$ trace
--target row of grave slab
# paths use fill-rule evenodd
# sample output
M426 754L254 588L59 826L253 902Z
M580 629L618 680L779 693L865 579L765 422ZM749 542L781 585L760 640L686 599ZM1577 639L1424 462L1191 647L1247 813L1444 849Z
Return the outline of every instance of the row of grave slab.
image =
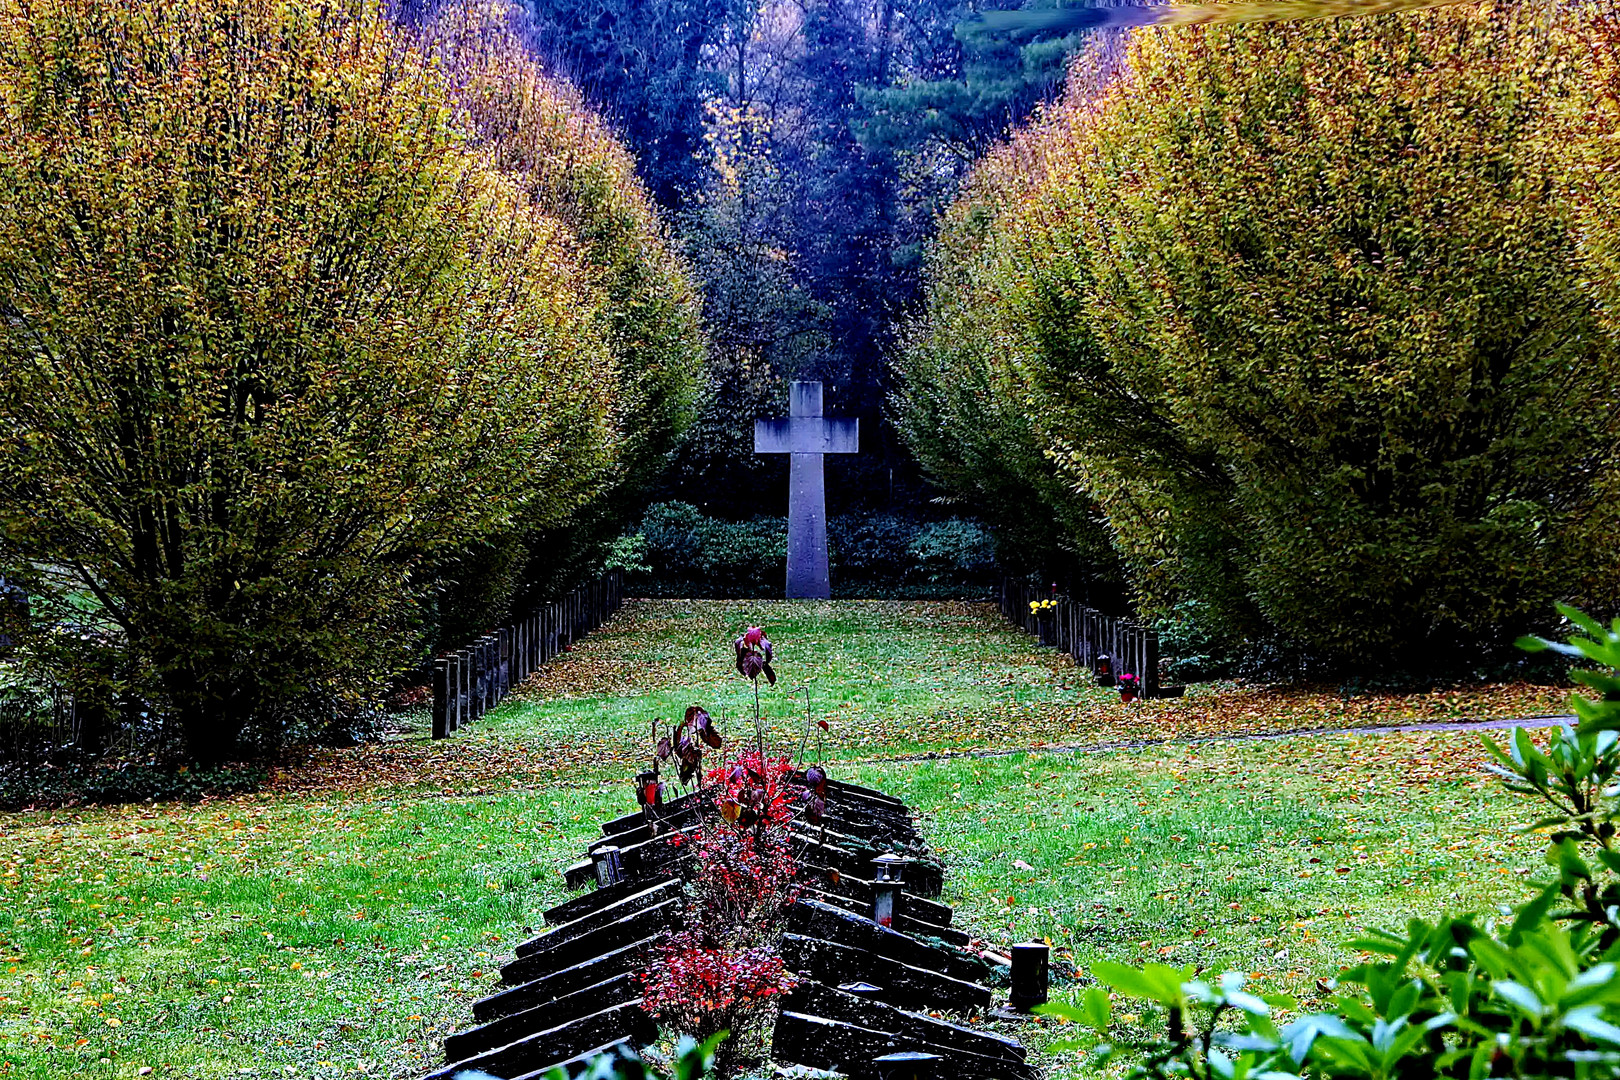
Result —
M952 922L953 909L939 900L944 878L904 802L869 788L829 780L823 822L792 826L801 887L779 949L798 982L783 999L770 1044L773 1061L879 1080L892 1077L979 1080L1036 1080L1041 1075L1017 1040L972 1024L997 1004L989 984L995 967ZM679 921L694 863L691 844L670 842L675 833L695 834L714 805L711 793L700 792L606 822L584 859L563 871L569 888L597 887L543 912L549 930L521 944L499 973L503 988L473 1004L474 1027L446 1039L445 1065L424 1080L447 1080L472 1069L506 1080L538 1080L555 1067L576 1076L597 1056L620 1047L644 1048L656 1039L656 1027L642 1007L642 975ZM1012 1016L1045 999L1047 972L1044 945L1014 948Z

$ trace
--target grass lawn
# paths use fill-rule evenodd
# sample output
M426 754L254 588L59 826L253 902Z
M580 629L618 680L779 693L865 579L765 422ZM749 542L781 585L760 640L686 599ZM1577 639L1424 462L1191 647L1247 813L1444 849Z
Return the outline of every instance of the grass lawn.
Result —
M1261 986L1309 1001L1319 996L1315 983L1355 958L1341 944L1367 927L1401 927L1407 918L1450 910L1488 913L1528 895L1525 882L1539 865L1544 843L1512 832L1536 811L1482 774L1483 756L1477 736L1449 733L1318 737L1090 754L1038 755L863 765L854 778L898 795L923 813L930 838L947 863L946 893L959 921L994 943L1046 939L1059 966L1085 968L1096 958L1249 971ZM1016 1033L1037 1049L1052 1035L1026 1026ZM1079 1075L1063 1057L1048 1059L1055 1076ZM1115 1040L1146 1037L1146 1028L1126 1023Z
M841 602L822 604L636 603L538 677L525 695L446 745L417 738L309 755L279 770L265 793L201 802L0 815L0 1077L413 1076L437 1060L444 1034L467 1023L469 1002L494 987L493 970L561 892L559 872L603 819L632 805L625 779L640 765L650 721L698 702L738 718L753 699L728 665L730 636L763 621L778 647L780 683L767 702L777 742L796 741L804 721L787 694L808 684L815 715L833 723L826 755L837 774L882 787L916 806L950 869L946 888L960 923L991 941L1049 937L1063 959L1156 959L1254 971L1266 984L1309 996L1316 977L1349 958L1337 945L1356 930L1446 908L1484 910L1521 896L1540 849L1509 831L1529 810L1481 775L1477 738L1459 734L1340 736L974 758L947 755L965 748L1096 747L1130 740L1560 711L1562 692L1519 686L1347 701L1328 691L1225 688L1174 701L1124 706L980 605Z

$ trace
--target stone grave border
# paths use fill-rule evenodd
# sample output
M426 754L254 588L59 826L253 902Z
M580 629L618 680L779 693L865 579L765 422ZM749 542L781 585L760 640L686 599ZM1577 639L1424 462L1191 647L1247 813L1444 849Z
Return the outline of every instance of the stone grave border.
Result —
M986 983L993 965L952 922L953 909L940 901L944 871L919 835L912 812L902 801L870 788L829 780L823 824L789 826L802 885L781 946L782 958L801 981L784 998L771 1038L771 1058L779 1064L834 1070L862 1080L881 1080L903 1067L907 1076L988 1080L1040 1080L1018 1040L974 1026L966 1018L992 1012L995 994ZM639 974L677 925L694 862L691 845L670 843L676 833L694 833L713 809L713 792L700 791L603 823L585 858L563 871L569 888L596 887L542 913L549 930L520 944L499 973L503 988L473 1004L474 1027L446 1039L446 1064L423 1080L447 1080L473 1068L507 1080L538 1080L556 1065L575 1076L600 1052L650 1044L657 1030L643 1006ZM1020 1013L1046 1000L1047 952L1045 945L1014 948L1012 1003Z

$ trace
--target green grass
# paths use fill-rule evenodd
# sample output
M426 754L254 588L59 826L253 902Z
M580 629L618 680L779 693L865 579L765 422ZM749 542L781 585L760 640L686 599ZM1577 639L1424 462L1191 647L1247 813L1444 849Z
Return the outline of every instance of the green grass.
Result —
M896 753L982 743L988 731L987 714L1045 707L1106 708L1116 695L1090 685L1064 656L1038 647L985 604L849 601L823 603L662 601L638 605L632 619L616 620L540 681L536 691L543 699L503 708L488 729L515 735L542 727L557 739L599 740L611 732L633 753L643 753L653 719L679 717L693 703L729 720L733 730L752 729L754 690L733 670L731 641L752 625L765 625L777 649L777 686L762 686L762 700L772 738L779 744L804 733L807 689L811 715L835 726L827 750L829 759L879 752Z
M1525 894L1524 873L1538 863L1538 845L1509 832L1531 810L1480 775L1477 741L1462 735L1339 737L1094 753L883 761L896 753L1110 738L1136 724L1163 725L1170 710L1130 712L980 607L943 604L671 604L639 605L545 672L531 701L504 708L449 744L391 743L316 757L319 770L283 774L266 794L202 802L0 816L0 1078L129 1077L147 1065L160 1077L416 1075L438 1060L444 1034L468 1023L470 1001L494 988L493 970L561 892L559 873L603 820L632 806L624 778L644 760L644 721L699 701L738 716L753 700L728 666L730 636L762 619L780 648L781 687L770 703L779 742L798 736L785 691L809 682L818 715L832 715L834 774L877 785L911 802L948 865L947 892L960 924L991 943L1049 937L1062 964L1151 959L1257 972L1263 985L1303 994L1350 957L1338 944L1365 926L1387 926L1444 908L1486 911ZM1297 725L1297 715L1261 715L1254 699L1215 694L1177 708L1214 717L1241 699L1242 730ZM1021 1033L1037 1048L1049 1041L1043 1028Z
M995 944L1044 939L1051 943L1058 971L1084 969L1096 958L1249 971L1263 987L1309 1001L1319 996L1315 984L1357 958L1342 945L1371 927L1399 928L1408 918L1452 911L1497 912L1499 905L1527 898L1526 876L1539 863L1543 844L1512 831L1535 811L1478 773L1477 741L1458 734L1288 740L1094 755L1043 755L866 766L853 777L902 797L923 813L929 834L948 867L945 899L956 907L956 919ZM1458 760L1461 774L1429 778L1435 758ZM1024 1030L1032 1046L1045 1045L1046 1032Z
M477 799L366 799L308 804L276 800L22 816L6 822L6 963L0 986L0 1076L127 1076L143 1065L173 1076L287 1076L392 1075L421 1070L471 999L486 991L491 971L543 909L564 897L556 868L573 858L586 829L618 809L619 794L574 791L565 802L538 794Z

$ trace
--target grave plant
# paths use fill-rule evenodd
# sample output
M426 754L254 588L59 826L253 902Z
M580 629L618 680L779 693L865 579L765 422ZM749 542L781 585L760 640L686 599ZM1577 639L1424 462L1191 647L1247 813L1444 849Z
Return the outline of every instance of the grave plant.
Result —
M1070 1045L1091 1049L1099 1066L1115 1055L1104 1039L1111 1023L1110 989L1125 997L1144 1000L1164 1010L1165 1034L1130 1068L1131 1077L1263 1078L1274 1080L1303 1077L1367 1080L1401 1077L1620 1077L1620 851L1615 826L1620 820L1620 617L1606 627L1571 607L1559 608L1582 632L1561 643L1528 637L1519 644L1532 651L1553 650L1600 666L1573 674L1591 693L1572 696L1576 722L1554 729L1543 747L1521 728L1503 745L1484 739L1508 788L1540 803L1544 814L1524 829L1547 835L1549 879L1502 920L1467 914L1410 920L1403 931L1376 931L1347 945L1372 957L1322 984L1332 991L1327 1010L1283 1022L1278 1013L1296 1014L1300 1004L1286 996L1251 993L1241 972L1197 979L1192 968L1095 963L1090 974L1099 982L1074 1003L1049 1005L1045 1011L1082 1024L1097 1034Z
M801 813L814 822L824 810L825 774L819 765L806 770L807 788L796 783L792 753L773 753L765 743L759 680L775 686L774 647L761 628L753 627L734 641L736 671L754 684L753 736L733 758L724 753L729 746L706 711L693 705L672 735L657 742L657 762L677 761L681 782L697 779L703 785L690 796L709 802L696 834L674 833L669 842L693 845L695 862L684 919L643 977L647 1010L675 1033L715 1045L713 1071L720 1077L734 1076L758 1058L775 1016L775 1004L794 984L778 948L791 906L798 897L790 825ZM704 747L721 751L719 764L701 772Z

